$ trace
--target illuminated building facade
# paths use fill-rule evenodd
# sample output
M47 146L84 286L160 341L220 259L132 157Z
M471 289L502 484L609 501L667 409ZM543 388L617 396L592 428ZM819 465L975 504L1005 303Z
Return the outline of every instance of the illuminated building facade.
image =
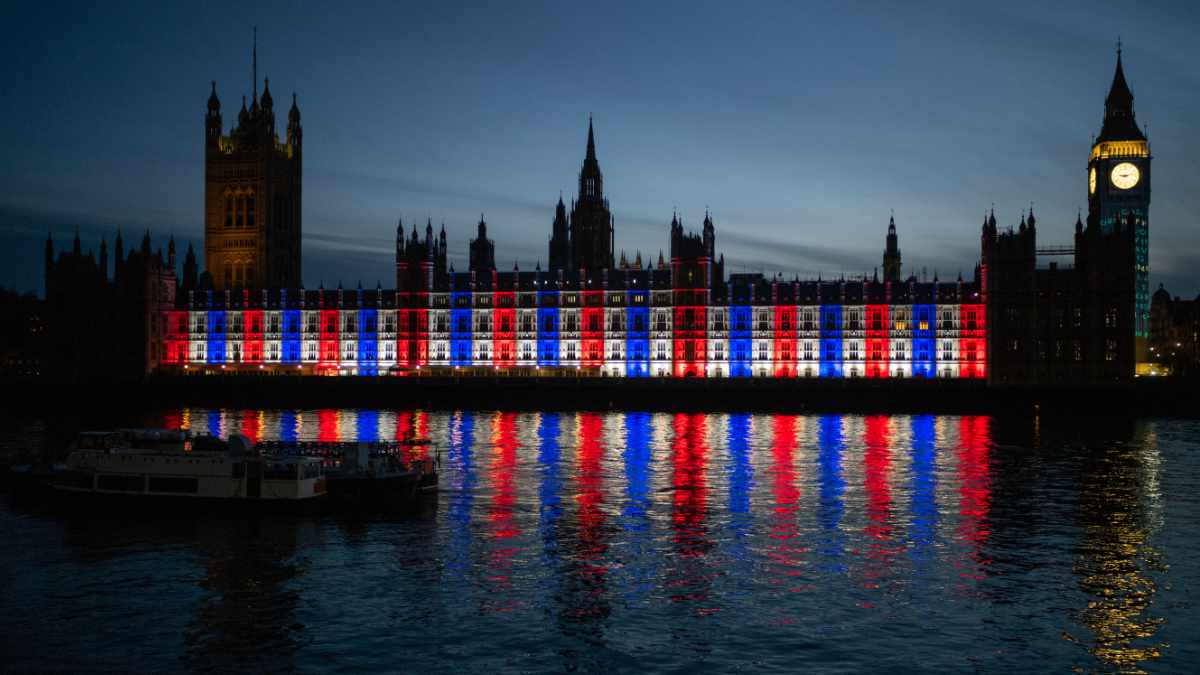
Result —
M181 294L170 316L164 367L197 371L251 370L363 375L451 373L542 375L565 373L611 377L964 378L1014 384L1121 381L1135 375L1149 330L1148 259L1149 145L1137 124L1118 49L1116 69L1106 102L1104 120L1087 162L1088 215L1075 221L1073 246L1038 247L1038 221L1031 206L1015 227L1000 231L994 211L983 217L979 264L972 279L943 282L904 277L895 218L888 222L881 278L805 280L740 273L726 276L712 217L707 212L699 233L689 233L676 214L668 225L669 255L651 264L614 257L614 221L604 189L591 120L577 194L567 206L560 197L553 214L547 269L500 271L482 215L470 247L468 272L455 273L448 265L445 227L435 240L431 221L421 238L414 223L410 237L397 227L395 289L311 290L253 275L239 277L245 283L198 285ZM1038 267L1038 257L1070 255L1075 265ZM299 123L282 151L295 154L298 181Z
M977 284L969 282L789 281L742 274L714 287L673 283L671 269L628 269L604 274L590 281L542 271L455 273L424 291L374 289L275 291L196 291L167 315L169 365L204 371L254 371L371 375L467 372L512 375L551 375L559 372L614 377L986 378L986 313ZM674 263L697 271L707 265L693 260Z

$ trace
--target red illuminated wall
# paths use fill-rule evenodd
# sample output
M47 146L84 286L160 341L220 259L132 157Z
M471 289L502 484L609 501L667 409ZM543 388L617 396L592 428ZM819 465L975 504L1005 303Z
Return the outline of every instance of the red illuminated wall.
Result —
M581 364L585 367L600 367L604 365L604 322L603 291L583 291L582 296L584 305L581 312Z
M866 321L865 342L866 374L867 378L877 378L888 377L889 367L888 323L889 319L888 305L866 305Z
M184 364L188 361L189 320L188 311L167 311L166 316L166 353L163 360L167 364Z
M796 331L796 307L791 305L776 305L774 309L774 328L775 334L774 345L775 377L796 377L797 346Z
M263 362L263 329L264 319L262 310L244 310L243 315L244 324L243 359L245 363L257 364Z
M960 308L960 339L959 350L961 366L960 377L980 379L986 377L986 319L985 304L962 304Z
M414 310L401 308L397 310L396 360L399 367L412 367L410 353L410 342L412 335L411 323ZM398 298L398 305L402 305L408 302L407 298Z
M320 310L320 316L319 367L337 369L339 356L339 329L340 319L338 310Z
M428 311L425 307L427 293L411 294L404 302L409 303L416 302L416 306L408 309L402 309L397 312L398 323L397 328L397 365L406 368L415 368L428 363Z
M679 377L704 377L706 358L706 323L707 315L705 306L692 305L690 306L675 306L673 315L674 325L674 376ZM676 292L677 297L686 293Z
M515 365L516 355L516 323L515 294L511 292L495 292L495 307L493 315L493 363L499 367L510 367Z

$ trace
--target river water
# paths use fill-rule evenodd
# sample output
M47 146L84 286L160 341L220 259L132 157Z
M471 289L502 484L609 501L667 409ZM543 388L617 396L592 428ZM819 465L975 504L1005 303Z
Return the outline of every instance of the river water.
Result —
M913 416L231 410L174 409L148 415L144 423L269 439L343 441L428 436L441 460L441 488L436 501L415 514L381 517L145 518L55 514L0 500L0 634L4 669L445 671L671 671L1056 670L1179 672L1200 661L1200 421ZM62 431L62 423L23 426L31 445Z

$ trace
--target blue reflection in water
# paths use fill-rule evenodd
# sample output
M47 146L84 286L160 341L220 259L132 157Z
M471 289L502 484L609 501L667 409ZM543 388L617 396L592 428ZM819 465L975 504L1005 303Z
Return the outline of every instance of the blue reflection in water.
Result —
M819 550L827 560L827 567L835 571L844 570L844 564L840 561L844 548L844 534L841 529L841 522L844 510L843 497L846 488L841 466L843 446L842 421L841 416L827 415L820 418L818 429L818 473L820 498L817 518L824 534L821 538Z
M753 556L748 547L748 539L754 519L751 509L751 493L754 483L754 472L750 454L751 417L747 414L730 414L728 420L726 441L728 448L730 460L728 467L729 481L729 509L730 513L728 526L733 535L729 545L731 553L737 561L750 561Z
M549 559L556 557L558 544L556 526L562 515L561 499L562 481L560 470L561 451L558 439L561 425L561 416L556 413L542 413L539 418L538 437L540 445L538 455L540 482L538 490L539 504L539 530L542 536L544 556Z
M650 491L650 479L652 456L651 437L651 415L647 413L628 413L625 417L626 448L623 454L626 483L626 503L622 511L622 526L628 534L626 559L621 572L626 578L623 584L625 597L629 600L637 600L645 598L652 594L655 588L659 561L651 533L650 513L652 506Z
M356 412L356 425L357 441L364 442L377 442L380 440L379 435L379 413L374 410L360 410Z
M649 468L651 459L650 436L650 415L646 413L628 413L625 420L626 434L626 448L624 454L624 464L627 483L626 487L627 501L623 510L625 530L642 531L648 528L647 514L650 506L649 489Z
M207 433L218 438L222 436L222 427L221 423L222 419L222 413L220 409L209 410L206 417L207 425Z
M447 556L447 566L458 577L468 577L471 567L470 554L472 542L471 517L477 478L473 461L474 412L464 411L455 414L451 421L447 461L452 471L451 493L448 497L449 504L448 517L451 523Z
M296 443L298 440L298 425L299 417L295 410L282 410L279 416L279 440L288 443Z
M751 427L749 414L730 414L727 427L727 441L731 462L729 468L729 509L735 516L731 525L735 531L744 532L752 519L750 508L750 496L753 485L753 470L749 450L750 431Z
M911 544L910 551L914 566L919 569L927 567L935 554L935 539L938 515L936 501L936 457L935 420L933 416L915 416L911 423L912 486L911 509L912 519L909 537Z

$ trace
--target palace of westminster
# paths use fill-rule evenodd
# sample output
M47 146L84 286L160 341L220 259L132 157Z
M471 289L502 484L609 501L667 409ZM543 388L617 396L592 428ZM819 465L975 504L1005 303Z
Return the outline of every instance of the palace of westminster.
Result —
M616 224L604 188L591 120L575 197L554 207L546 268L497 270L495 249L482 216L469 246L469 268L458 272L448 265L445 227L435 234L432 223L396 227L394 289L305 289L301 279L303 127L294 94L281 131L267 80L240 109L227 134L215 82L208 99L205 118L204 271L189 245L179 274L174 246L152 253L149 234L126 255L118 232L111 278L105 242L98 261L75 240L71 251L56 254L52 240L45 245L46 295L50 325L121 325L108 345L69 329L53 330L56 350L72 364L103 361L140 372L220 373L245 372L383 376L439 374L664 377L976 378L995 383L1113 382L1149 371L1148 213L1151 175L1150 145L1138 125L1119 50L1101 127L1086 161L1087 216L1075 221L1073 248L1039 249L1037 221L1031 209L1015 228L999 228L993 212L980 225L980 255L973 279L946 281L904 278L895 221L888 223L880 277L832 280L787 280L777 276L726 274L713 219L707 212L699 233L688 231L676 216L669 223L669 254L650 261L614 257ZM1073 256L1074 265L1037 264L1043 256Z

